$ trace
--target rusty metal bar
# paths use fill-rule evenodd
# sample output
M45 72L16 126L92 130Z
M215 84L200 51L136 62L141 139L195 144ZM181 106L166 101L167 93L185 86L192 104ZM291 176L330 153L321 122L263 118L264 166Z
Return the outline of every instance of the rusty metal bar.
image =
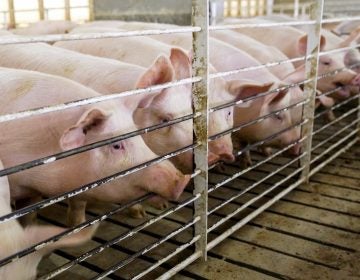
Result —
M315 104L316 96L319 54L320 48L320 35L321 23L323 14L324 0L314 1L314 4L311 6L310 19L317 23L310 28L309 27L308 35L306 56L312 56L306 60L305 68L306 74L306 79L311 79L310 83L305 84L304 91L305 96L310 99L309 103L303 107L303 118L308 120L307 124L302 127L301 137L307 136L306 140L304 141L302 149L307 152L306 156L299 162L303 168L301 176L305 181L309 180L310 167L311 161L312 133L314 125Z
M89 0L88 7L89 5L89 21L94 21L95 19L94 1L95 0Z
M64 0L64 14L65 20L71 20L71 9L70 0Z
M39 20L44 20L45 18L44 2L44 0L38 0L38 6L39 16Z
M193 85L193 96L194 112L202 115L198 118L194 119L194 130L195 142L201 144L194 149L194 159L196 168L202 172L199 176L195 177L194 182L194 195L201 194L201 196L194 204L194 216L200 217L200 221L195 224L195 235L200 235L201 237L196 243L196 251L201 253L204 261L207 257L206 245L207 247L207 219L208 197L208 164L207 160L208 152L208 115L209 107L208 100L209 78L209 68L208 70L209 61L209 1L205 0L192 0L192 25L201 27L201 32L193 33L193 50L194 54L193 61L193 71L194 75L202 79L200 82Z
M8 0L8 4L9 20L9 26L7 27L12 28L16 28L16 20L15 13L14 0Z

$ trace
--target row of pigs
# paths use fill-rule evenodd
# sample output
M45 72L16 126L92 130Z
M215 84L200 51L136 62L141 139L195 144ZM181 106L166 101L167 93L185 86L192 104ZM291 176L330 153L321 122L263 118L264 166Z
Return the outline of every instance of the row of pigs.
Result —
M37 43L0 45L0 78L1 92L0 115L98 97L161 84L192 77L192 34L177 33L158 35L151 37L112 38L91 40L61 41L53 44ZM163 123L192 114L192 88L189 83L147 94L126 96L108 101L0 123L0 157L5 167L10 167L147 127ZM293 63L284 63L268 68L260 68L255 71L243 71L227 77L214 77L210 80L209 93L210 108L240 100L249 100L212 112L209 116L209 135L213 136L240 126L232 136L230 133L209 142L208 164L234 161L233 148L270 138L263 146L264 153L271 153L271 147L283 148L299 140L302 106L295 106L290 110L281 110L305 100L301 84L305 77L304 60ZM11 212L10 201L19 207L30 204L42 197L52 197L151 160L157 157L191 145L193 141L192 120L186 120L152 132L130 138L44 165L0 178L0 217ZM190 150L179 155L69 199L68 224L74 226L84 222L86 202L92 200L117 203L126 203L150 192L156 194L148 203L157 208L167 207L167 200L177 200L190 180L193 169L193 156ZM211 32L210 47L210 73L214 73L249 67L255 67L265 63L303 56L306 52L307 36L303 30L291 27L245 28ZM339 101L359 92L360 80L360 68L352 67L360 62L357 49L319 57L318 76L335 71L334 75L322 77L317 84L317 105L329 108ZM20 30L0 31L1 38L15 38L19 36L71 33L97 33L130 30L176 28L180 26L136 22L100 21L79 25L69 22L42 21ZM0 224L0 260L58 233L66 229L52 226L35 226L27 219L25 229L15 220ZM0 268L0 279L12 279L18 273L17 279L35 278L37 264L43 255L56 248L76 245L89 240L96 229L96 225L78 233L64 238L34 253ZM334 49L352 45L357 39L358 31L354 25L349 36L342 38L324 29L320 39L321 50ZM134 205L129 213L142 217L145 213L141 205ZM300 143L288 149L289 155L299 155L301 151ZM248 126L244 124L266 115L270 116ZM268 22L271 18L254 20L258 22ZM252 164L249 155L245 160L247 164ZM329 120L335 116L328 113Z

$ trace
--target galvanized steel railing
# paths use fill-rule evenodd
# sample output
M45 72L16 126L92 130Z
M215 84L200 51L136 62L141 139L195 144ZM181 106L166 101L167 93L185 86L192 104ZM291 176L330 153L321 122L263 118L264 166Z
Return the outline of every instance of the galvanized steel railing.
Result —
M129 169L80 187L70 192L46 199L36 204L20 209L0 218L0 224L15 219L135 172L190 150L194 151L195 170L192 176L194 180L194 192L191 197L127 232L97 247L54 270L39 279L51 279L109 247L126 239L184 207L194 204L193 219L168 235L145 247L128 258L113 265L93 279L102 279L119 269L129 264L139 256L155 248L185 230L194 227L193 239L181 245L173 252L138 274L132 279L139 279L169 260L174 256L194 246L193 253L157 279L167 279L199 258L206 260L207 252L302 183L307 182L312 175L337 156L359 140L360 106L353 108L339 117L320 128L314 130L314 122L327 112L337 109L355 100L359 100L359 94L337 104L326 111L315 114L316 87L318 79L346 70L342 69L319 77L317 73L318 60L321 55L352 49L358 46L323 52L319 52L320 27L323 22L322 17L324 0L313 2L309 21L282 23L240 24L215 26L209 26L209 5L207 0L193 0L193 26L176 29L151 30L93 34L74 34L5 38L0 38L0 45L26 43L123 37L193 32L193 77L186 79L153 87L82 100L0 116L0 123L66 109L105 101L136 94L147 94L162 89L185 84L193 84L193 113L170 121L97 142L83 147L38 159L19 165L0 170L0 176L5 176L87 151L184 121L193 119L195 140L193 144ZM209 31L214 30L236 29L246 27L256 28L284 26L309 25L307 48L306 56L277 62L270 62L259 66L239 69L221 73L209 74ZM300 139L249 167L241 170L216 183L209 183L209 172L219 164L208 166L207 160L208 150L208 142L247 126L260 122L271 116L299 106L303 106L303 117L301 122L236 152L236 157L271 140L275 137L295 127L301 127L301 135ZM285 63L290 63L306 59L306 76L304 81L257 95L248 99L231 102L210 108L208 97L210 79L228 76L245 71L252 71ZM227 130L210 136L208 132L208 119L209 113L260 98L272 93L303 84L305 96L302 101ZM271 173L246 188L239 190L237 194L209 209L209 195L234 180L277 157L300 142L303 146L302 153ZM0 261L0 267L27 255L67 235L72 234L101 221L131 206L144 201L154 195L148 194L136 200L116 208L102 215L93 218L60 234L6 258ZM296 163L299 165L292 172L221 219L211 225L208 224L208 217L225 206L251 191L270 178ZM285 184L281 191L213 239L208 241L208 234L223 225L249 206L263 198ZM354 120L329 137L314 145L313 138L331 126L339 123L348 117L355 115ZM315 151L348 130L352 131L320 153L315 155ZM343 19L332 19L325 22L339 22ZM329 95L337 89L321 94Z

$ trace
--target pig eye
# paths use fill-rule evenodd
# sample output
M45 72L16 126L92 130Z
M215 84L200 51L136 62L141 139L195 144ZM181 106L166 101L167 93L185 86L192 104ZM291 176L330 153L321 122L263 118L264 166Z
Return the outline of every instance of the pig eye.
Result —
M120 142L118 143L116 143L112 145L112 148L115 150L124 150L125 149L123 144Z
M323 61L322 64L326 66L329 66L331 63L331 61Z
M275 116L274 114L274 118L280 121L284 120L283 119L281 115L280 114L276 114Z

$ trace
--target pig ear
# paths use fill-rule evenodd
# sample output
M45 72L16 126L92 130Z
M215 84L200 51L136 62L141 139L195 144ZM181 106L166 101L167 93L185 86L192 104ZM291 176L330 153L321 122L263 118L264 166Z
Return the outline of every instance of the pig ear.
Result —
M300 54L302 55L306 55L307 45L308 36L307 35L303 35L299 40L298 43L298 49ZM326 43L326 39L322 34L320 37L320 51L323 51L325 47Z
M191 75L191 61L188 55L182 50L178 48L172 48L171 51L170 56L170 60L174 69L175 74L175 78L178 80L189 78Z
M163 55L160 55L150 67L142 76L137 83L136 88L144 88L149 87L155 85L166 83L172 81L174 77L174 71L172 66L170 60Z
M57 241L53 243L49 244L41 250L41 254L44 255L48 254L55 250L60 248L64 248L76 246L83 244L91 239L97 229L99 224L97 224L86 228L76 233L64 237ZM25 235L29 241L29 244L36 244L46 240L65 231L67 229L62 227L52 226L41 226L35 225L37 226L30 226L25 228Z
M107 114L103 111L99 109L94 108L87 111L82 115L77 124L71 127L65 131L60 140L60 145L63 150L67 150L72 149L83 146L86 140L86 134L90 131L97 132L103 130L105 122L109 117L109 114Z
M279 102L285 98L289 97L288 93L288 89L284 90L282 90L276 93L268 95L266 99L266 103L267 102L270 104L278 103Z
M261 93L267 92L273 85L273 83L260 83L256 81L246 80L234 80L228 82L228 91L234 96L236 100L240 100L245 99L258 94Z
M352 31L348 37L339 44L339 48L347 47L351 45L350 44L354 41L355 41L359 38L360 32L360 28L359 26L356 30Z

